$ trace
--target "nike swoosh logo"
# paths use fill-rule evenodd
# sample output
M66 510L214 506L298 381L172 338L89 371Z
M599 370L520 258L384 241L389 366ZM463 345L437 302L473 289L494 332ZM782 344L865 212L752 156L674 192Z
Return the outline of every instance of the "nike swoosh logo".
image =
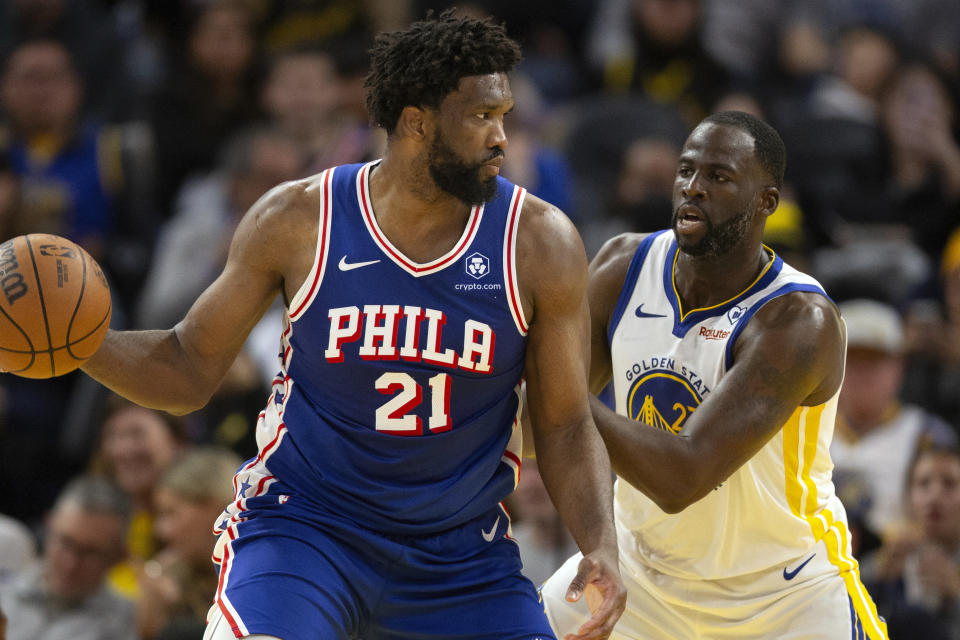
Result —
M487 542L492 542L494 538L500 520L500 516L498 516L495 522L489 531L489 532L481 530L482 538Z
M783 574L783 578L788 581L791 580L815 557L816 553L814 553L804 561L797 567L792 572L785 568L784 567Z
M338 267L341 271L347 271L371 265L380 262L380 259L374 260L361 262L351 263L346 262L346 256L344 255L339 262Z
M636 317L641 318L645 318L668 317L663 314L657 314L645 312L642 310L643 304L640 304L635 311Z

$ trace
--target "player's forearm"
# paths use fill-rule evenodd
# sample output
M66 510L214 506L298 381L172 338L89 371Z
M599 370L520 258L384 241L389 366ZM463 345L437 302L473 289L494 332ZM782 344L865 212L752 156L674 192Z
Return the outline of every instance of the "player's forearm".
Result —
M580 548L585 554L605 547L616 554L616 536L613 521L612 492L612 470L601 439L589 420L562 433L552 433L538 438L536 449L537 464L545 485L558 512Z
M700 489L701 485L712 488L709 480L704 480L705 461L695 454L688 439L661 432L651 428L638 427L637 423L613 412L596 397L591 397L591 408L596 425L607 449L614 472L642 492L667 513L677 513L704 495L706 491Z
M190 413L206 404L216 387L216 381L208 379L191 361L180 342L175 330L127 331L121 332L110 330L98 352L82 368L85 373L115 392L141 405L178 414Z

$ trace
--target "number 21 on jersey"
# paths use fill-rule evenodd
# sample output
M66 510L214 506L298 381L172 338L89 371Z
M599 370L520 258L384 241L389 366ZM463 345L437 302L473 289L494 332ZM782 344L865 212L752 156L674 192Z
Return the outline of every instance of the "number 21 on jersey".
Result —
M421 435L424 429L421 416L411 412L423 402L423 388L410 374L403 372L388 372L381 375L375 382L375 387L381 394L396 394L376 410L376 430L397 435ZM428 380L431 412L428 421L428 427L432 432L437 433L450 430L452 426L449 410L450 376L445 373L438 373Z

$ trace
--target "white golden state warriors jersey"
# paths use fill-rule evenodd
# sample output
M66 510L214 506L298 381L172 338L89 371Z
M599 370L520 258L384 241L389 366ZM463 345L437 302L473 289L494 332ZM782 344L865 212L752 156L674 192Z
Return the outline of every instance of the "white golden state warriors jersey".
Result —
M712 492L677 515L668 514L623 479L616 481L615 512L619 529L632 531L634 543L620 552L664 574L681 578L719 580L787 566L823 539L831 559L827 568L859 582L851 553L846 517L831 480L832 463L828 451L833 434L837 402L836 396L818 406L800 406L763 448ZM755 281L740 294L716 307L682 311L672 276L678 251L673 232L667 230L643 239L633 259L609 329L616 411L650 427L679 434L690 415L708 398L732 364L734 343L756 311L776 296L799 291L826 294L814 279L792 268L768 249L772 258Z

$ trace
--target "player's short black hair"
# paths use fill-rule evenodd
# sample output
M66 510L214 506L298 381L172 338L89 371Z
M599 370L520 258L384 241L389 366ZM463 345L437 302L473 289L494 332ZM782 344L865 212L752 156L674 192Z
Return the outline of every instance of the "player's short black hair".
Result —
M750 134L754 141L754 153L761 165L774 181L775 186L780 189L783 185L786 163L786 152L785 145L780 135L771 125L752 115L741 111L721 111L713 114L704 119L703 123L709 123L734 126Z
M472 76L511 71L520 60L520 46L508 36L504 27L489 20L480 20L458 15L453 8L436 15L429 14L425 20L413 23L407 30L378 34L370 51L371 57L370 70L365 82L367 108L373 124L384 127L388 134L393 132L404 107L412 105L437 109L447 95L457 89L461 78Z

